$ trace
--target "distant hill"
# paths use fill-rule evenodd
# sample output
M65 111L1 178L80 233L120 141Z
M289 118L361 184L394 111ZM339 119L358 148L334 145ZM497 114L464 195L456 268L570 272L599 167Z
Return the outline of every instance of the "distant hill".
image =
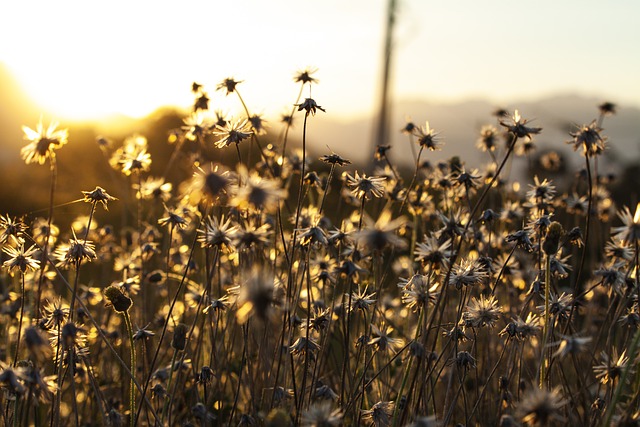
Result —
M534 139L539 150L554 149L570 153L573 149L564 142L570 139L568 132L575 129L575 125L588 124L599 115L597 106L605 100L571 95L560 95L532 102L516 102L506 105L496 105L483 100L471 100L457 103L437 104L419 100L400 100L392 107L393 119L391 125L390 155L395 161L407 164L413 162L407 136L400 132L409 116L416 125L423 125L427 119L432 128L439 132L444 145L442 152L424 153L424 158L436 161L458 155L470 165L479 166L490 159L488 155L478 152L475 145L481 127L485 124L493 124L498 127L496 119L491 114L498 107L511 111L518 109L523 117L531 120L532 125L544 128L542 133ZM372 136L374 128L374 118L365 118L349 121L339 121L326 114L314 123L310 138L312 145L325 152L327 145L335 151L357 162L369 162L372 158ZM606 158L627 164L640 161L640 108L619 105L617 115L605 118L604 133L609 138L610 148L606 154Z

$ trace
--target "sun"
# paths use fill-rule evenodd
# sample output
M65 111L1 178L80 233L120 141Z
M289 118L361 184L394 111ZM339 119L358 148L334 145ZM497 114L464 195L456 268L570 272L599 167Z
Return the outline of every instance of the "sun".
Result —
M86 64L80 59L69 63L64 67L52 67L43 73L40 65L24 61L18 61L10 66L10 72L18 82L27 97L32 100L45 112L63 120L89 120L122 115L137 118L144 117L160 107L188 101L188 90L177 90L171 93L171 87L168 88L151 76L144 78L133 73L126 77L122 71L114 70L111 66L97 67Z

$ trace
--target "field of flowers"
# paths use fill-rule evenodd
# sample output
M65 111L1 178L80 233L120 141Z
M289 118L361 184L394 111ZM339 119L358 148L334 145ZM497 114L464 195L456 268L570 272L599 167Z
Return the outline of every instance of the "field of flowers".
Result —
M605 102L567 137L583 167L558 184L538 175L529 182L514 182L509 172L514 156L530 156L541 129L514 111L496 111L481 130L477 144L488 162L484 170L467 169L463 155L435 164L428 156L445 142L429 124L406 123L406 147L379 146L370 154L376 169L358 168L336 151L312 159L307 150L307 132L316 115L326 114L321 102L303 96L317 81L309 68L294 76L301 93L277 131L268 132L262 116L252 114L241 95L241 82L228 77L215 89L237 98L242 113L231 119L213 109L205 87L193 83L194 104L182 127L168 136L173 152L161 167L165 175L150 174L151 157L146 137L136 134L117 144L105 138L97 141L115 176L68 203L84 204L85 213L63 227L56 221L57 155L74 137L53 123L24 128L23 161L51 171L48 209L38 215L0 216L2 251L0 357L0 424L8 426L161 425L314 426L361 425L385 426L488 425L636 425L640 419L640 344L639 281L640 207L615 206L609 194L607 177L598 173L598 158L609 143L601 127L617 106ZM388 151L410 149L416 162L410 171L394 165ZM212 162L203 153L215 147L232 161ZM191 177L181 183L167 179L177 169ZM542 166L553 169L553 153L544 156ZM117 205L122 215L109 215Z

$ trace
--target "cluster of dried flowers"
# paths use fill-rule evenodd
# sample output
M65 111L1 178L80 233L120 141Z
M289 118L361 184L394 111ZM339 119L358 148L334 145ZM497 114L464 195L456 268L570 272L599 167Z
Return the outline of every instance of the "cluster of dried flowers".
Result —
M613 104L602 104L599 119L572 132L569 143L584 156L586 169L561 191L548 179L535 177L528 187L506 180L504 170L514 156L528 156L535 148L533 137L542 131L516 113L498 112L496 125L483 126L477 145L491 157L485 171L467 169L460 158L435 164L424 158L444 142L428 123L421 127L409 122L403 130L414 145L415 168L407 180L389 158L390 146L379 146L373 154L381 165L371 174L349 168L350 161L333 152L314 160L306 152L307 126L321 107L312 98L299 99L284 120L279 140L268 139L266 120L250 112L238 91L239 81L228 77L216 88L237 97L244 112L236 120L211 110L204 86L193 84L194 108L183 127L170 135L176 151L165 168L191 168L193 178L181 183L150 175L151 158L146 138L135 134L114 150L103 140L101 146L127 186L112 189L118 200L100 187L82 194L88 212L62 231L53 220L57 150L67 143L68 135L54 124L24 130L29 143L21 152L26 163L50 164L52 173L51 201L47 218L0 216L3 258L0 347L1 420L4 425L243 425L287 426L376 425L525 425L637 423L640 398L638 282L640 211L614 207L594 160L608 144L601 128L604 117L615 112ZM209 163L193 153L193 147L235 147L237 164ZM296 113L304 116L302 149L286 150L289 131ZM121 230L99 219L113 203L127 204ZM317 82L309 69L295 75L302 89Z

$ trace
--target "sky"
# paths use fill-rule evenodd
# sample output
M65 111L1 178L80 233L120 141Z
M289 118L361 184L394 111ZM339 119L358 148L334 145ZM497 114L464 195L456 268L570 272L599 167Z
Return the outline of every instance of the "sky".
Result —
M300 89L292 80L296 71L313 66L320 83L305 93L334 115L347 119L372 114L378 103L387 0L274 0L180 1L113 0L108 2L76 1L26 1L6 2L0 7L0 60L16 77L28 96L63 119L83 119L118 114L141 117L161 106L174 105L187 108L194 99L190 91L192 81L205 85L215 109L233 110L238 103L215 91L215 86L227 76L244 81L238 88L252 111L273 118L290 109ZM578 94L640 107L640 25L640 1L545 0L531 1L495 0L460 0L454 1L398 0L391 93L395 99L419 99L436 102L455 102L470 98L486 98L494 102L533 100L556 94Z

